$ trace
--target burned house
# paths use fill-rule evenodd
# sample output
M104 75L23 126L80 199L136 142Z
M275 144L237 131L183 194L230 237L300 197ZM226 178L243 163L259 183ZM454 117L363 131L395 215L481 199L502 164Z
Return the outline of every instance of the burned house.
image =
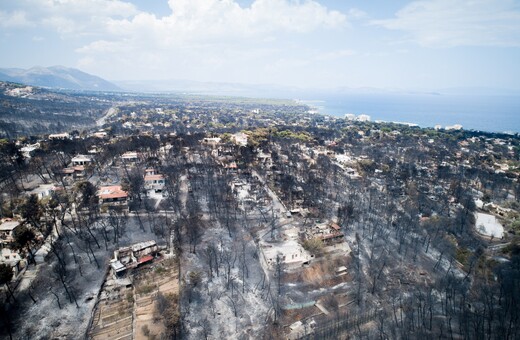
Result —
M343 233L339 225L333 222L329 223L317 224L311 228L307 229L305 232L305 239L312 239L316 238L322 240L323 244L326 246L344 242L345 238Z
M110 265L113 271L113 275L117 278L124 276L127 270L133 269L150 262L153 261L154 257L158 252L159 248L154 240L134 244L130 246L120 248L114 251L114 258L110 261Z

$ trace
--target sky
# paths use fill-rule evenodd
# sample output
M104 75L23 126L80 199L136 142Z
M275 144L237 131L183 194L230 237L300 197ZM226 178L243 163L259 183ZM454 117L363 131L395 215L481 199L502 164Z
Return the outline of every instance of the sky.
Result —
M477 87L520 90L520 0L424 0L418 1L384 0L90 0L0 0L0 68L64 65L97 75L109 80L159 80L176 79L253 84L272 84L305 88L336 88L340 87L418 90Z

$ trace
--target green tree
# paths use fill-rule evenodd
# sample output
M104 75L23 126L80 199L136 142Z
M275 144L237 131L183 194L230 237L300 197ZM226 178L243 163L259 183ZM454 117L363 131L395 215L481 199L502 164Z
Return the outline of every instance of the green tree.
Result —
M97 195L97 189L91 182L87 181L83 181L78 183L77 183L75 187L75 191L76 197L80 207L84 208L85 207L91 207L97 205L98 201Z
M42 213L37 194L31 194L24 202L21 206L20 209L21 216L34 226L35 228L39 228L39 222Z
M16 301L16 300L11 289L9 285L9 283L12 279L14 273L13 272L12 268L8 264L2 263L0 265L0 286L5 284L12 298Z
M36 236L33 230L32 230L26 226L22 226L19 228L14 230L14 236L13 234L14 241L14 245L15 249L22 250L26 250L29 255L29 262L36 264L31 248L36 242Z

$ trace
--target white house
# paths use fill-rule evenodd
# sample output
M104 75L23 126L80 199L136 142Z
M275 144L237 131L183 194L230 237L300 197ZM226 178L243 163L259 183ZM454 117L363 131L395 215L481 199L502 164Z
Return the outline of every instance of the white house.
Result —
M91 164L93 160L91 156L87 155L78 155L74 157L73 157L71 161L73 166L83 166Z

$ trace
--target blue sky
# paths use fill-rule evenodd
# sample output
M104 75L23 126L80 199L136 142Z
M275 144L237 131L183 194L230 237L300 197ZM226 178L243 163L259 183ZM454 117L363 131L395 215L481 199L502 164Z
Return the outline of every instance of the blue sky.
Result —
M456 87L482 87L520 90L520 0L432 0L411 1L365 0L160 0L1 0L0 5L0 67L22 67L61 65L78 68L109 80L143 80L184 79L206 81L286 85L307 88L365 87L413 90L434 90Z

